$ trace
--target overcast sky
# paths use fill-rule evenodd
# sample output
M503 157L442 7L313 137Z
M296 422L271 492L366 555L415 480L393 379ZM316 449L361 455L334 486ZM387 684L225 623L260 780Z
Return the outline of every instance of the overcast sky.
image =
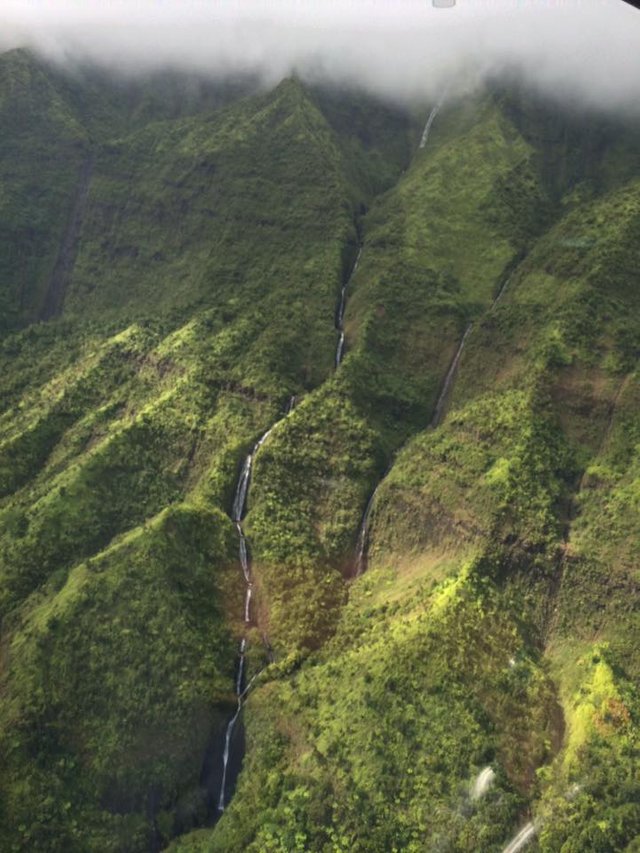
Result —
M59 58L90 58L125 71L168 65L213 72L257 69L271 81L295 70L302 75L323 74L339 81L360 82L376 92L400 98L435 97L447 86L471 85L482 74L515 64L537 85L551 93L584 99L596 105L640 110L640 13L619 0L458 0L455 9L433 8L431 0L108 0L0 0L0 48L33 45Z

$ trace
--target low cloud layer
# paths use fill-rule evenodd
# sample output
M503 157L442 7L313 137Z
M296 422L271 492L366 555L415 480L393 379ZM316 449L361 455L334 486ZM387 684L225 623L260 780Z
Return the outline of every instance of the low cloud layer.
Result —
M380 94L404 100L436 97L446 88L469 87L485 75L514 67L545 92L605 108L632 110L640 114L640 13L619 0L458 0L454 9L435 8L429 0L182 0L3 0L0 16L0 48L32 46L61 61L92 60L127 73L169 66L214 73L257 71L272 82L295 70L301 74L360 84Z

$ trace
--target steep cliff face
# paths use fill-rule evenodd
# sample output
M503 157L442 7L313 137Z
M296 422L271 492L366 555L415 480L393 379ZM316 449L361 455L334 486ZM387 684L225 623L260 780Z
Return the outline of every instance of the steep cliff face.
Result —
M265 93L246 80L217 85L168 76L126 86L89 73L69 78L21 51L0 56L0 109L9 129L0 144L0 389L0 753L0 847L62 851L179 850L500 850L528 819L540 850L624 850L640 832L638 801L637 510L640 177L639 128L542 103L516 86L499 86L440 108L420 149L423 120L356 92L314 89L293 78ZM237 787L221 817L218 811L225 730L241 700L242 711L229 748ZM240 510L232 504L243 466L251 476Z

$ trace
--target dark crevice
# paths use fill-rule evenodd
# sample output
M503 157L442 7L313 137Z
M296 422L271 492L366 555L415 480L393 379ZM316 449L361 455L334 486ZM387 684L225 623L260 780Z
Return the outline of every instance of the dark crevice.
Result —
M80 170L76 192L66 232L63 238L58 255L47 289L40 315L40 319L46 321L58 316L62 310L67 288L76 258L80 231L88 197L95 161L94 155L90 154L84 161Z

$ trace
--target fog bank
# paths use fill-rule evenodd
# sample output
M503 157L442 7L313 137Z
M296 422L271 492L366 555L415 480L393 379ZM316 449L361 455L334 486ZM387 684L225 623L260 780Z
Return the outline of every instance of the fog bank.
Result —
M28 45L61 62L92 61L127 74L169 67L218 74L256 71L271 83L294 71L304 76L362 85L372 92L404 101L436 97L445 89L468 88L488 74L495 74L507 67L515 68L542 91L599 107L640 112L640 12L617 0L458 0L454 9L434 8L430 0L207 0L114 0L105 3L88 0L4 0L0 18L0 49Z

